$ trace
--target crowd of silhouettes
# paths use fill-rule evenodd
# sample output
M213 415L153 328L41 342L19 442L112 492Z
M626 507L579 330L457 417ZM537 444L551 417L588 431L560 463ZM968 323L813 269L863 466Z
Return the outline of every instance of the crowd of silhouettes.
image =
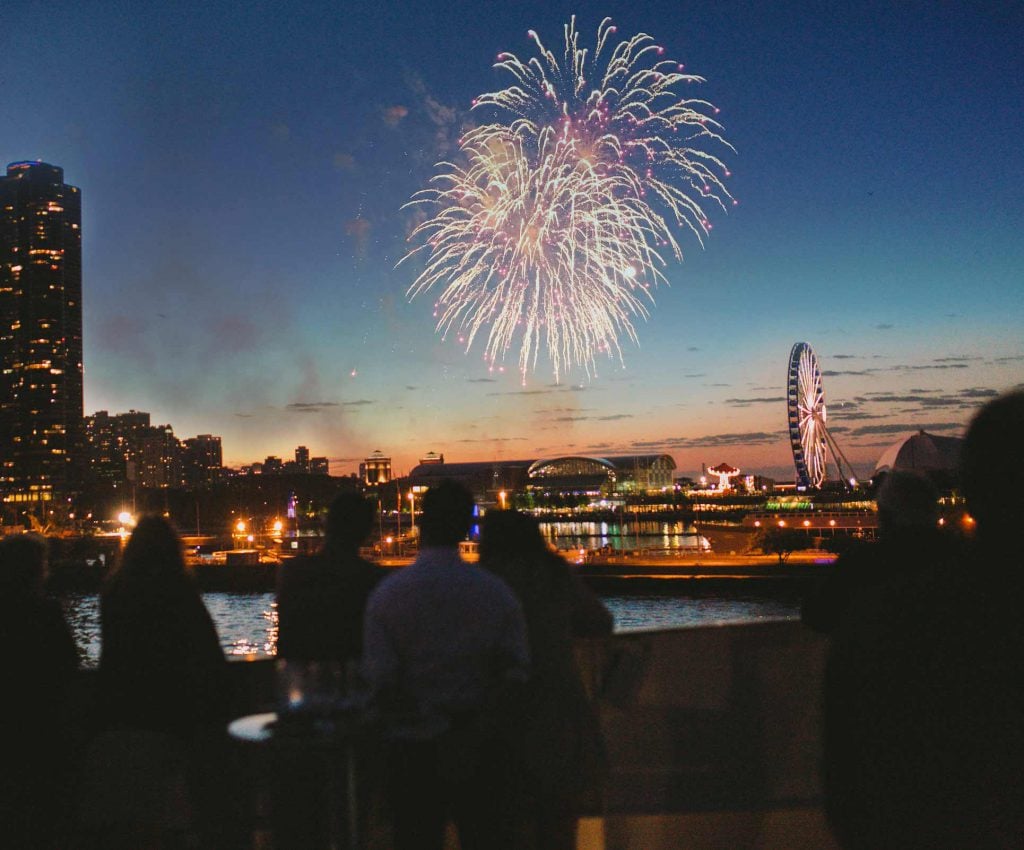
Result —
M576 665L574 639L611 632L610 612L546 543L535 519L513 510L492 510L483 518L479 566L466 565L458 550L474 519L473 498L461 485L445 480L423 497L419 555L403 570L384 570L358 557L373 520L373 506L355 494L341 494L329 508L323 551L284 566L278 586L280 657L287 664L333 666L359 692L376 731L377 749L357 752L384 765L378 785L389 803L397 850L442 850L447 824L455 824L463 850L568 850L575 846L578 817L600 788L606 768L598 721ZM1019 531L1024 513L1024 391L986 404L971 423L963 449L961 484L977 533L968 543L938 532L937 493L925 476L893 471L878 492L880 542L842 557L831 580L805 602L804 622L831 636L824 691L824 775L828 818L843 850L906 848L1003 850L1024 845L1024 578ZM78 653L58 605L45 595L46 541L28 534L0 540L0 641L18 650L8 654L9 697L1 701L3 746L12 758L0 777L0 844L13 847L226 848L246 846L232 817L225 729L232 712L227 665L213 622L185 565L180 537L164 518L142 517L100 595L101 648L95 718L88 733L74 713ZM327 847L325 773L302 758L278 765L289 782L277 788L274 821L277 847Z

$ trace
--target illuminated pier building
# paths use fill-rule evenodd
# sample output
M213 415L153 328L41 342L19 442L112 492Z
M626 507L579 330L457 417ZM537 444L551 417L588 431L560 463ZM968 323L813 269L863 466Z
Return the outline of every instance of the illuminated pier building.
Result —
M380 450L376 450L359 465L359 478L367 485L385 484L392 480L392 458L385 456Z
M545 459L455 463L422 462L410 472L410 481L414 487L428 488L447 478L461 481L481 503L501 501L500 494L533 492L599 496L616 496L672 490L675 461L670 455L597 456L565 456Z
M82 326L81 199L79 189L64 183L63 169L44 162L13 162L0 180L0 488L6 503L43 503L79 487L84 465L82 428L83 414Z

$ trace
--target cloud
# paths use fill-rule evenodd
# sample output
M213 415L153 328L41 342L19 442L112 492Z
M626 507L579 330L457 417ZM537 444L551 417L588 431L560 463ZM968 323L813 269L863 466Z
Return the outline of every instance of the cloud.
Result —
M495 397L498 396L531 396L551 394L555 390L551 389L538 389L534 390L524 390L510 391L492 392L486 394L489 396Z
M892 435L906 432L927 431L958 431L963 429L963 424L958 422L943 422L941 423L903 423L861 426L848 432L851 437L878 435Z
M634 418L634 414L611 414L613 415L608 415L596 417L596 421L615 421Z
M528 438L524 436L516 436L512 437L505 437L483 438L479 439L475 438L465 438L454 441L460 444L488 444L518 441L526 441Z
M317 402L296 402L290 403L285 406L285 410L290 412L307 413L313 413L322 412L331 408L335 408L339 406L337 402L323 401Z
M765 445L778 442L784 438L781 432L747 432L745 433L729 433L709 435L694 438L686 437L673 437L652 441L640 441L632 443L633 449L676 449L715 448L735 446Z
M893 324L887 323L883 323L876 325L876 329L881 330L889 330L895 327Z
M355 159L351 154L339 151L334 154L332 158L333 167L337 170L342 171L352 171L355 167Z
M283 122L276 122L270 126L270 132L273 138L279 141L288 141L291 136L291 131L289 126Z
M259 327L246 317L235 315L224 315L214 318L210 324L208 338L211 342L215 341L213 349L218 355L227 354L236 354L257 349L262 346L263 329Z
M935 363L963 363L982 360L982 357L961 355L963 356L952 356L933 359Z
M409 110L405 105L396 104L383 109L382 116L384 123L391 127L397 127L400 122L409 115Z
M830 358L840 360L851 359L857 359L857 355L841 354L833 354Z
M782 396L766 397L736 398L726 399L724 403L736 406L748 406L752 404L767 403L775 404L787 402L787 398Z
M1018 362L1024 360L1024 355L1014 355L1010 356L1005 356L994 358L993 363L997 363L1000 364L1005 363Z
M345 221L343 227L345 234L353 239L356 251L359 256L364 255L371 227L371 223L360 215L355 218Z
M417 105L434 129L434 151L426 151L432 158L444 154L456 147L461 128L461 122L459 112L455 107L445 104L433 95L422 78L417 74L409 74L406 79L407 84L416 98Z
M851 376L864 376L871 372L880 370L872 370L823 370L821 374L824 377Z
M342 402L342 407L356 407L370 405L377 403L373 400L361 399L359 400Z
M689 373L682 376L685 378L699 378L706 377L706 373Z
M235 412L232 414L236 417L245 419L254 418L255 414L251 413Z
M497 379L484 377L480 377L478 378L467 378L465 382L472 383L497 383Z
M993 389L982 387L971 387L951 393L934 390L912 390L908 393L898 394L889 391L868 393L865 397L858 397L858 401L864 403L891 405L900 404L917 406L900 410L899 413L913 413L925 410L945 409L967 411L975 410L978 401L996 397L999 393Z
M406 385L405 388L408 391L414 391L418 389L418 386Z
M690 346L685 349L689 352L696 352L700 351L700 348L695 346Z
M853 409L848 409L840 407L837 411L831 404L829 407L829 423L833 422L837 419L844 421L850 420L854 421L873 420L887 418L888 414L882 414L870 413ZM830 430L835 430L833 429L830 424Z

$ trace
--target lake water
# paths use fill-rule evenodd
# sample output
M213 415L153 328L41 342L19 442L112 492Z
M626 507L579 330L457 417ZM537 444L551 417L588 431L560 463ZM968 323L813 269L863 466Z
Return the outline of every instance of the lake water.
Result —
M662 594L612 595L602 597L614 616L616 631L649 630L727 622L746 622L793 617L799 614L799 601L790 595L768 597L750 594L738 588L735 594L694 595ZM215 624L226 654L271 657L276 654L277 618L273 593L246 594L206 593L203 598ZM92 666L98 663L100 647L99 598L94 594L68 596L61 600L64 611L86 665Z

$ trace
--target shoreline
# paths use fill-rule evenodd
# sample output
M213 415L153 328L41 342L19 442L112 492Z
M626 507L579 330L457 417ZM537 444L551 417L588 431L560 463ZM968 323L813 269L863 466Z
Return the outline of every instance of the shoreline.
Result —
M707 591L714 587L733 586L738 582L749 582L752 591L755 586L803 584L830 573L834 557L825 553L795 553L781 565L776 556L705 554L680 556L620 555L596 558L575 566L575 572L596 590L654 589L677 592L685 585ZM200 564L190 568L201 592L258 593L270 592L275 589L280 565L273 562L245 565ZM59 562L52 565L47 589L54 594L99 592L108 568L100 564ZM396 569L411 563L412 558L385 558L376 562L385 568Z

